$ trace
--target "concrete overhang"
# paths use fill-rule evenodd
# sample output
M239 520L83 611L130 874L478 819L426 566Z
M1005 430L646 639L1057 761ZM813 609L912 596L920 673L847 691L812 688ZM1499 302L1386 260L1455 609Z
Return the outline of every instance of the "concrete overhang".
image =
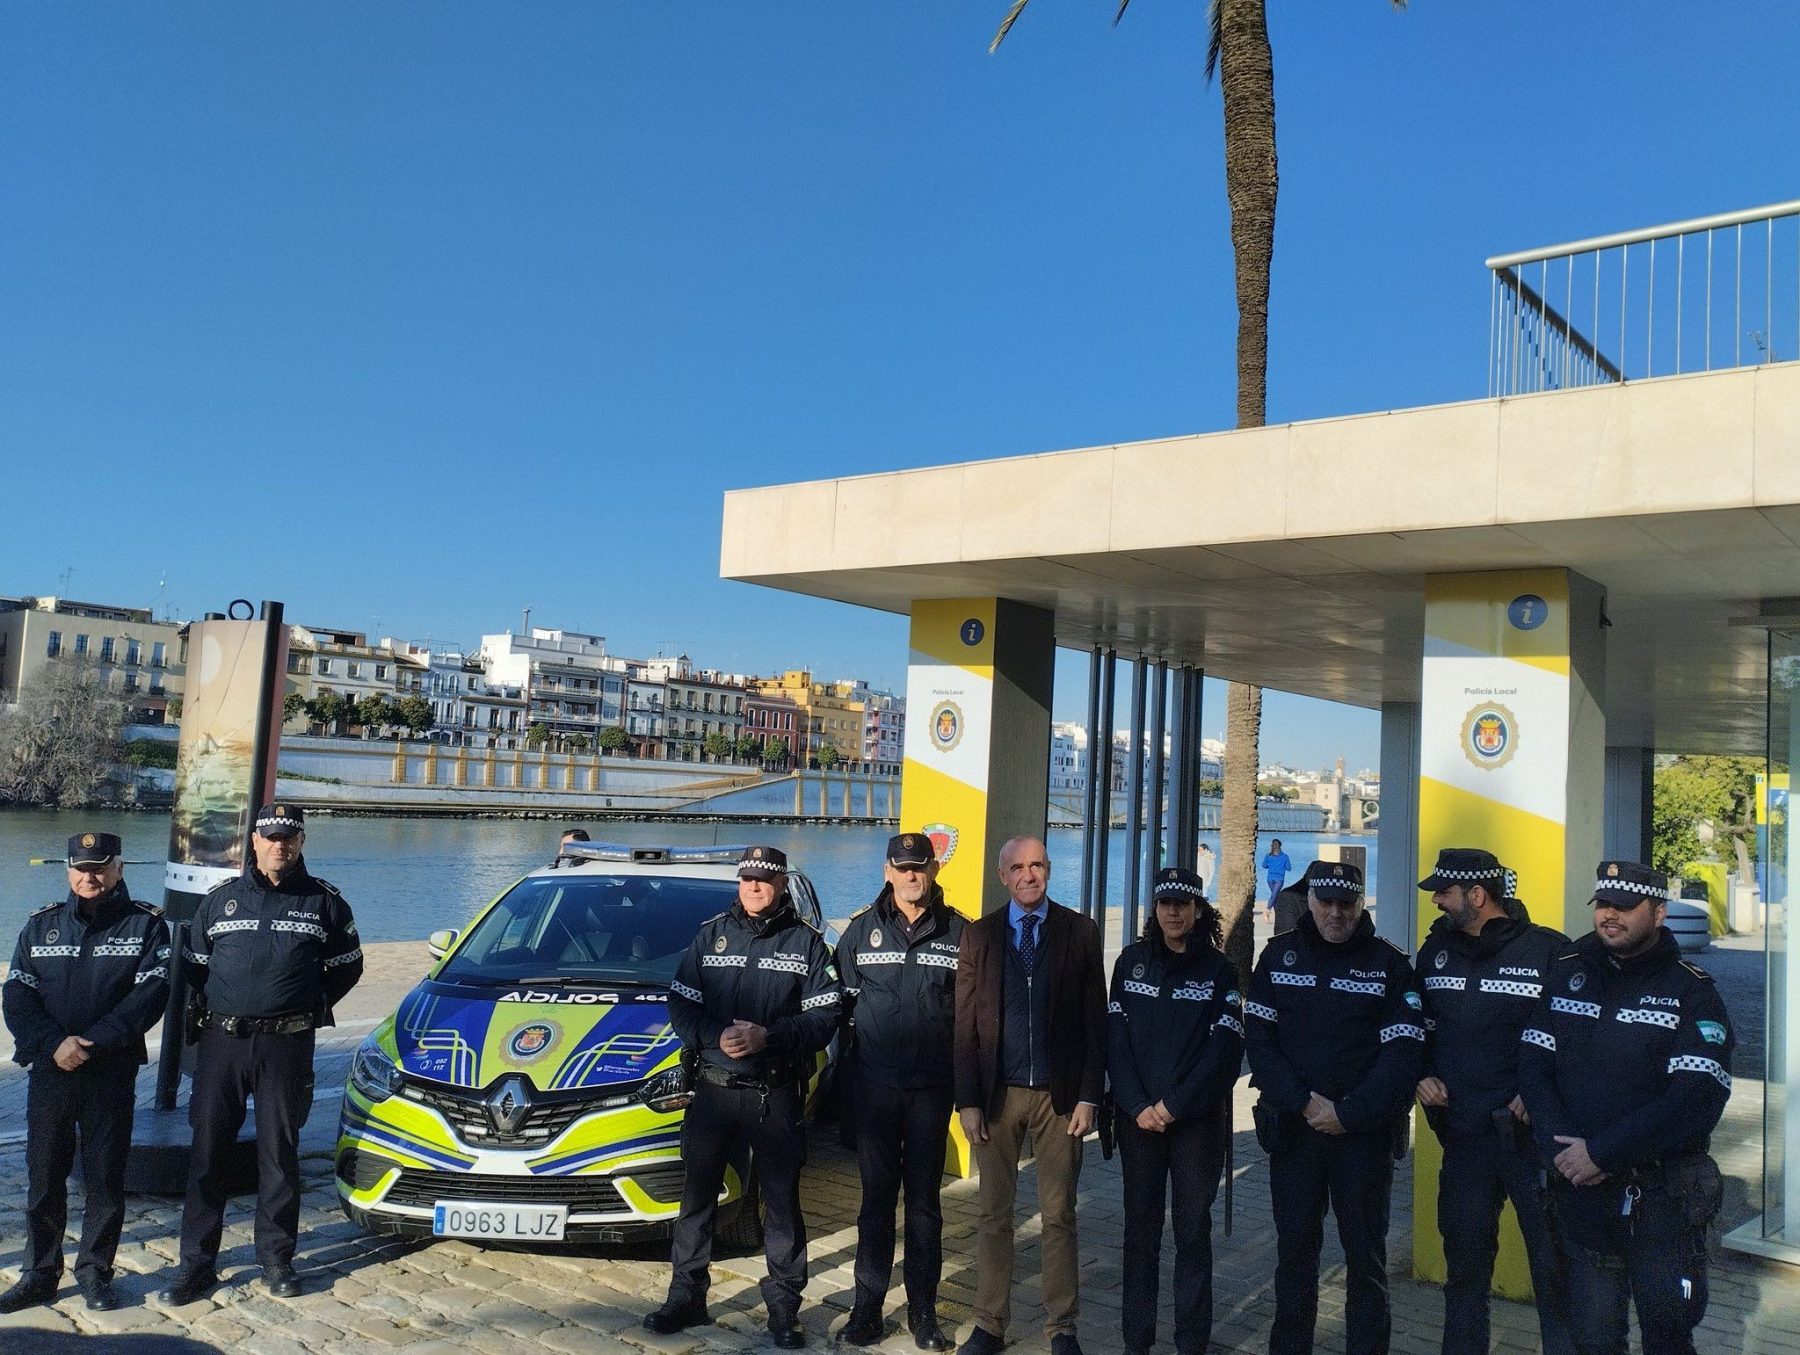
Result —
M1800 362L1606 386L728 492L723 508L722 576L905 615L914 599L1001 594L1053 610L1058 643L1203 665L1211 675L1363 706L1418 699L1424 580L1427 573L1563 566L1603 584L1608 594L1608 742L1690 751L1761 752L1764 738L1765 632L1730 621L1756 614L1763 599L1800 596Z

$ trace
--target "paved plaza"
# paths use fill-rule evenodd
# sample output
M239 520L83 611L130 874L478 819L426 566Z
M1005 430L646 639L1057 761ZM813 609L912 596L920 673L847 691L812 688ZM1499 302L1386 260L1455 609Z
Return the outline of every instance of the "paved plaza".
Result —
M366 1237L338 1211L330 1168L337 1095L350 1053L374 1019L364 1016L320 1043L318 1099L303 1144L307 1189L298 1262L310 1291L293 1301L270 1298L256 1281L248 1198L233 1202L220 1259L224 1283L205 1301L172 1310L155 1299L177 1256L178 1201L133 1197L118 1259L125 1306L110 1314L89 1314L69 1278L56 1305L0 1318L0 1351L7 1355L229 1351L236 1355L364 1355L390 1349L421 1355L449 1352L731 1352L764 1348L759 1257L726 1256L714 1266L713 1325L667 1339L642 1330L641 1317L660 1302L667 1282L666 1246L543 1253L486 1249L455 1241L426 1244ZM1216 1210L1216 1351L1263 1352L1273 1314L1274 1233L1270 1220L1266 1163L1249 1130L1248 1078L1237 1086L1234 1227L1228 1238ZM849 1311L859 1189L853 1155L838 1144L834 1125L815 1126L803 1189L810 1233L811 1278L801 1319L813 1347L826 1347ZM1800 1355L1800 1272L1728 1251L1716 1253L1709 1314L1697 1335L1701 1351ZM1122 1194L1119 1169L1090 1141L1079 1204L1083 1269L1081 1336L1089 1355L1118 1350ZM1397 1353L1435 1355L1443 1301L1437 1287L1410 1279L1410 1159L1397 1172L1390 1250ZM1741 1075L1713 1148L1728 1178L1724 1229L1758 1212L1762 1083ZM0 1074L0 1282L15 1277L24 1238L23 1073ZM975 1182L947 1184L943 1316L966 1336L974 1276ZM1740 1053L1740 1068L1760 1067L1761 947L1741 938L1715 947L1702 961L1719 975L1754 1057ZM1036 1284L1038 1246L1035 1220L1021 1225L1013 1350L1047 1351ZM1342 1260L1328 1227L1318 1349L1343 1350ZM1493 1350L1511 1353L1538 1349L1534 1313L1525 1305L1496 1300ZM419 970L417 947L385 948L358 1013L371 1009ZM884 1351L910 1351L897 1270ZM1167 1349L1170 1256L1165 1244L1163 1345ZM1021 1174L1021 1196L1029 1203L1034 1175Z

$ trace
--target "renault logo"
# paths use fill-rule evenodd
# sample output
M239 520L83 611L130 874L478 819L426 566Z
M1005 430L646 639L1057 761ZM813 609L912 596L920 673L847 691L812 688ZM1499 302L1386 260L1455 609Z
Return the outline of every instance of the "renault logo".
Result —
M509 1136L517 1133L532 1113L530 1088L525 1079L517 1075L510 1075L502 1080L485 1102L488 1117L496 1133Z

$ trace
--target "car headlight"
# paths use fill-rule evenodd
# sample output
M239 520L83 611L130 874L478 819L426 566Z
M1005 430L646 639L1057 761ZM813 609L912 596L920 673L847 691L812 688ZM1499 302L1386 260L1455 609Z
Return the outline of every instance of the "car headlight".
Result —
M373 1101L383 1100L398 1093L405 1083L405 1075L396 1063L373 1042L365 1042L358 1050L353 1061L350 1078L352 1086L366 1098Z
M651 1109L661 1113L668 1113L685 1108L693 1099L693 1094L685 1068L677 1064L649 1078L640 1091L639 1096Z

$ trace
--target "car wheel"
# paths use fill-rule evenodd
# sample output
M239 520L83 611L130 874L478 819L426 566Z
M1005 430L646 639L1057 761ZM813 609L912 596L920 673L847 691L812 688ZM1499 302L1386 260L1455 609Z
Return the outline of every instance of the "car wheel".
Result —
M751 1160L743 1193L719 1225L717 1234L720 1244L730 1250L748 1254L761 1251L764 1239L763 1213L759 1179L754 1160Z

